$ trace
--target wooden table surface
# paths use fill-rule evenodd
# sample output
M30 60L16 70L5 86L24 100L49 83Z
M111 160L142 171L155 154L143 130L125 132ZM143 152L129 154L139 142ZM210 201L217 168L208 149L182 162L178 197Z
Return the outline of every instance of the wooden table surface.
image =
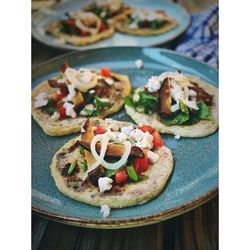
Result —
M32 215L32 249L47 250L61 250L82 249L93 250L97 249L104 250L140 249L147 250L162 249L173 250L183 250L204 249L213 250L218 249L218 195L216 197L199 207L187 213L154 225L128 229L121 229L107 230L83 228L67 225L45 219L33 212ZM52 49L32 39L32 66L34 67L47 60L60 55L66 52ZM216 3L216 0L208 0L204 1L194 0L180 0L179 2L191 12L197 11L203 9L212 3ZM175 41L162 47L173 48Z

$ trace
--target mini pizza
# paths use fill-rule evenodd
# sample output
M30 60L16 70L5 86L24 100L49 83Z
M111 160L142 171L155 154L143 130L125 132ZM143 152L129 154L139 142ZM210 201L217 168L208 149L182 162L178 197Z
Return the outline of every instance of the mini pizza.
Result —
M132 9L128 6L123 3L119 0L95 0L83 9L85 11L91 12L97 15L102 19L109 20L114 20L112 21L118 20L122 18L128 14L131 13Z
M168 17L164 11L163 11L140 9L133 9L133 11L129 13L125 16L116 22L116 27L118 31L130 34L146 36L155 35L161 34L171 30L177 26L177 22L174 18Z
M92 12L74 11L68 13L67 12L68 18L63 20L57 20L51 23L47 28L46 32L60 39L65 43L71 44L73 45L80 46L88 44L91 44L109 37L113 35L115 28L104 19L102 19Z
M51 173L57 187L61 192L73 199L95 206L104 206L112 208L119 208L142 204L159 195L165 186L170 175L173 169L173 157L170 150L165 146L159 133L149 126L139 127L127 122L123 122L107 119L89 118L83 126L81 136L71 140L67 143L54 155L51 166Z
M124 105L124 97L130 93L131 86L128 76L110 72L109 68L102 68L101 70L84 68L76 69L71 68L65 63L61 68L61 73L56 77L43 82L37 85L32 92L32 113L33 117L42 128L46 134L53 136L59 136L69 134L80 131L82 123L89 117L105 117L118 111Z
M135 90L133 95L126 97L125 102L125 108L128 115L138 124L149 124L156 130L163 133L173 134L177 136L190 137L202 137L211 134L217 130L218 126L218 89L210 84L206 83L198 78L193 76L186 76L178 72L165 72L158 76L152 76L148 81L146 85Z

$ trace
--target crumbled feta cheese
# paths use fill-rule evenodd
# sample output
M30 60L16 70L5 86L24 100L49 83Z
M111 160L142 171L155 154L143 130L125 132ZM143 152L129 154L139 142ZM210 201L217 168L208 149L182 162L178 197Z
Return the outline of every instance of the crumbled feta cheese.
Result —
M196 97L197 95L197 94L194 90L190 89L189 90L189 96L192 97Z
M148 21L150 22L154 20L158 19L162 17L162 15L158 14L156 11L143 9L136 9L131 15L132 18L135 19L143 21Z
M58 78L57 83L62 84L66 83L65 82L64 79L59 79Z
M179 110L180 108L178 103L177 103L171 106L171 112L173 112L173 113Z
M67 95L67 99L68 101L72 101L73 97L76 95L75 86L72 84L71 84L67 86L68 88L69 94Z
M84 128L84 127L81 128L81 133L87 132L86 131Z
M105 78L105 81L108 85L112 85L114 82L115 81L111 78Z
M107 218L110 214L110 210L111 210L109 206L105 204L103 205L101 205L101 210L100 210L103 215L104 218Z
M129 136L131 132L134 128L134 127L130 125L131 126L126 127L122 127L121 130L121 132L128 136Z
M146 85L146 86L149 92L156 92L160 89L161 85L161 83L158 78L157 76L153 76L150 78L149 79Z
M176 136L175 134L175 139L178 140L182 137L178 134Z
M110 139L115 140L117 139L116 134L113 132L112 132L110 128L107 128L106 134L108 134L110 138Z
M144 136L144 132L140 129L137 128L133 130L130 132L130 137L136 141L137 142L141 141L142 140Z
M133 100L134 102L138 102L140 99L140 97L138 93L135 93L133 96Z
M145 148L150 148L150 150L153 146L153 137L147 130L144 134L144 136L141 142L143 146L144 144L145 146Z
M74 110L74 105L70 103L66 102L63 104L63 106L66 110L66 115L70 117L75 118L77 115L75 111Z
M58 120L60 118L60 114L58 112L54 112L51 117L52 120Z
M95 92L94 88L93 90L92 88L89 92L90 94L94 94Z
M138 68L142 68L144 66L144 62L140 59L137 59L135 62L136 67Z
M35 99L34 106L35 108L39 108L47 105L48 101L46 92L41 92Z
M154 164L155 163L159 160L159 155L158 154L153 152L154 151L148 150L147 153L148 159L149 157L150 162Z
M98 185L101 193L105 193L103 192L110 190L112 188L112 184L113 180L111 178L107 177L100 177L98 180Z
M117 141L120 142L125 142L123 141L127 140L127 135L121 132L122 133L119 133L116 137Z
M107 98L99 98L100 101L105 102L109 102L109 99Z

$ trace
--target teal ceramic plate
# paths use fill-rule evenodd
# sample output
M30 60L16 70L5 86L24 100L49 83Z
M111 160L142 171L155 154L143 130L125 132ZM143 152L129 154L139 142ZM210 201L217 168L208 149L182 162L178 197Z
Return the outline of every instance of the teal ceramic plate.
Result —
M199 205L216 195L218 182L218 132L207 137L194 139L188 138L183 138L175 141L174 136L163 135L165 143L172 151L175 161L174 171L162 193L156 198L142 205L121 209L112 209L110 218L103 219L99 208L84 204L66 197L58 191L50 174L50 164L54 153L69 140L79 134L60 137L52 137L45 135L36 122L32 119L32 204L33 210L52 219L71 224L99 228L111 228L132 227L154 223L183 213ZM108 66L115 72L128 75L134 87L142 86L150 76L159 74L164 71L173 71L180 70L184 73L197 75L213 85L218 86L218 72L214 69L195 60L167 50L152 48L121 47L117 48L98 49L69 54L52 60L40 66L33 70L33 87L43 80L48 79L58 72L60 66L66 59L72 67L99 67ZM131 121L123 109L111 117L118 120ZM138 58L142 59L145 65L143 69L137 69L134 62Z
M164 0L156 0L152 1L148 0L124 0L123 2L130 6L134 7L154 9L161 9L165 11L169 16L173 17L178 21L179 25L174 29L166 33L161 35L144 37L124 34L116 32L113 36L107 39L91 45L80 46L76 46L67 44L59 45L54 43L54 37L51 36L44 33L44 27L48 26L50 22L56 19L65 17L64 13L73 10L78 9L82 7L90 1L75 0L67 3L59 4L49 9L44 9L40 11L33 15L32 20L32 35L39 41L49 46L55 47L60 49L77 50L81 50L115 46L153 46L167 42L177 37L184 32L187 28L190 22L190 17L186 10L180 6L176 4L168 2Z

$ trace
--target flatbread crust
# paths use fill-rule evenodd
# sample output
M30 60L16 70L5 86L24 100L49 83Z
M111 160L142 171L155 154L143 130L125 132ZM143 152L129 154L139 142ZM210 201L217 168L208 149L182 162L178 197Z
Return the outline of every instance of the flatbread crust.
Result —
M172 18L168 17L164 18L167 22L162 27L158 29L144 28L131 29L126 22L126 19L116 21L116 29L121 32L136 35L145 36L158 35L169 31L176 27L178 24L176 20Z
M107 192L102 193L93 185L89 182L83 184L79 183L80 188L77 190L74 189L74 185L66 180L59 170L60 164L64 164L64 160L60 157L60 153L64 152L69 148L74 145L77 140L80 140L80 136L71 140L67 143L54 155L51 166L51 173L57 187L62 193L71 198L94 206L99 206L106 204L112 208L119 208L137 205L148 201L159 195L165 186L173 169L173 157L171 151L165 145L156 151L160 157L157 163L150 165L149 169L144 174L149 178L142 181L126 184L118 191L113 191L114 188ZM64 155L64 159L71 160L76 159L77 154L71 155Z
M217 130L219 121L218 120L218 89L212 85L200 80L196 77L192 76L187 76L189 81L197 83L202 88L208 93L213 96L213 103L210 107L211 115L212 116L211 120L202 120L195 124L191 125L171 125L167 126L160 121L158 113L150 116L136 111L131 107L125 104L125 109L127 113L137 124L150 125L159 132L176 135L179 135L183 137L204 137L215 132Z
M48 81L44 81L37 85L32 91L32 115L35 120L41 127L45 133L51 136L60 136L69 134L77 132L81 130L81 124L87 120L87 118L82 116L74 118L68 118L60 120L53 120L50 115L44 112L40 109L35 108L34 105L35 97L41 92L45 92L49 94L57 93L57 89L49 86ZM129 79L126 75L117 74L112 72L111 75L115 77L121 81L120 87L120 91L113 90L113 94L111 98L115 103L110 108L105 110L101 113L99 117L102 118L114 113L118 111L123 106L124 102L124 97L130 94L131 85Z
M77 46L82 46L84 45L96 43L97 41L105 39L113 35L115 28L112 26L111 26L106 30L102 32L98 33L94 35L84 37L80 37L75 35L70 35L66 33L59 31L58 30L60 22L61 21L53 21L48 27L46 31L54 36L59 38L63 38L67 44L68 43Z

